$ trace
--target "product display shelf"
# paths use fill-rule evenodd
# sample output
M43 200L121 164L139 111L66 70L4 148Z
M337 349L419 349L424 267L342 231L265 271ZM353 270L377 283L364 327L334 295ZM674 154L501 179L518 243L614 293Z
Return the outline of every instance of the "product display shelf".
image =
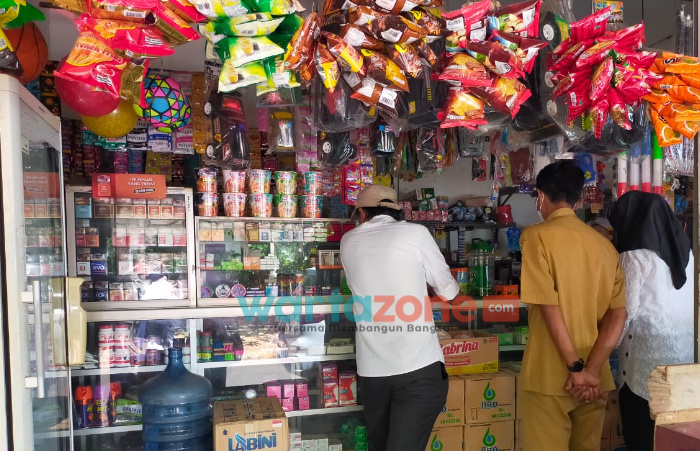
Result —
M191 302L188 300L149 300L147 301L122 301L100 302L86 302L81 304L81 307L85 310L89 312L105 311L108 312L117 310L156 309L161 309L186 308L191 306Z
M359 412L363 410L363 405L353 405L351 406L332 407L326 408L314 409L298 411L289 411L285 413L288 418L321 415L342 414L355 412Z
M427 227L442 227L448 229L457 229L462 227L466 230L483 229L499 229L515 227L516 223L506 223L484 222L452 222L430 221L412 221L409 222L426 226Z
M502 352L520 351L524 351L526 347L526 345L516 344L514 345L503 345L499 346L499 351Z
M73 437L83 437L95 435L116 434L141 431L143 426L139 424L137 425L113 426L97 428L73 429ZM70 436L70 430L61 430L57 431L37 433L33 436L38 440L59 437L64 438Z
M88 376L116 375L119 374L132 374L141 373L162 372L166 367L166 365L153 365L149 366L139 366L103 368L85 369L71 369L71 376L75 377Z
M199 307L237 307L247 311L254 312L269 308L270 313L274 313L281 308L285 310L290 307L297 306L314 306L314 313L317 307L326 307L332 310L336 305L336 311L341 312L343 311L342 307L351 296L337 295L331 295L329 296L294 296L272 297L263 296L257 297L227 298L198 298L197 302Z
M289 364L306 363L332 361L355 360L356 354L325 354L327 355L289 357L285 358L252 360L230 361L197 363L197 367L201 369L223 368L232 367L257 366L266 365Z

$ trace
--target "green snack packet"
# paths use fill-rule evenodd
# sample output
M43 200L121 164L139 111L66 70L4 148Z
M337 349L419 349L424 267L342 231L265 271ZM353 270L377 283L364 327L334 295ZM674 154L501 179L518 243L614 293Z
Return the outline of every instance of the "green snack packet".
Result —
M230 92L243 87L264 82L266 78L265 70L261 62L255 62L238 67L234 67L230 60L225 60L219 79L219 84L218 88L219 92Z
M299 87L300 85L295 74L291 71L285 69L283 56L279 56L274 58L268 58L262 62L265 72L268 86L275 89L282 88L292 88Z
M274 19L270 13L253 13L216 23L213 29L217 35L223 35L237 37L251 37L266 36L272 34L278 27L285 18L278 18Z
M12 29L13 28L18 28L30 22L35 21L45 21L46 17L41 11L32 5L28 3L24 5L18 5L18 13L17 17L10 21L5 23L4 28ZM4 22L1 18L0 22Z
M239 67L246 64L272 57L284 54L283 48L275 44L267 37L262 36L260 37L234 37L225 39L219 42L217 49L217 53L222 60L230 59L234 67Z
M253 10L260 12L267 12L275 16L282 16L305 11L305 10L297 0L247 0L248 5L252 7Z

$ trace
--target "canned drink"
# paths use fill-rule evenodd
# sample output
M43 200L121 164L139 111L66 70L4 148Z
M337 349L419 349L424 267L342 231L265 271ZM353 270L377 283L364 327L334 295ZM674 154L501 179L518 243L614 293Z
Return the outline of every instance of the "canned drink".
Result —
M131 361L130 357L131 357L130 351L128 347L115 347L113 351L113 355L114 367L120 368L125 367L131 367Z
M109 325L100 325L98 332L98 343L100 347L112 346L114 342L114 330L113 326Z
M120 347L128 350L129 345L131 342L131 333L128 325L124 324L119 324L114 327L114 342L115 347Z
M155 349L146 349L146 366L163 365L163 351Z
M113 367L114 362L113 361L113 348L110 344L109 346L99 346L98 359L100 368L108 368Z

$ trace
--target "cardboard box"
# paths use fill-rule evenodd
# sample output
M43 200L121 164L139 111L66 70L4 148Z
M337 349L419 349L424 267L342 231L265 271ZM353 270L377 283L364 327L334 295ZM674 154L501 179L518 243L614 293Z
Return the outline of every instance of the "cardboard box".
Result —
M440 339L440 346L444 355L447 374L454 375L497 372L499 363L499 346L498 337L484 331L475 331L476 338L458 339Z
M323 408L331 407L335 407L339 406L339 388L337 380L325 380L323 384Z
M470 424L492 422L511 421L516 419L515 393L515 379L513 375L503 372L490 375L476 375L462 376L465 381L465 401L466 423Z
M606 419L609 414L609 424L610 446L610 450L616 450L619 448L624 447L625 443L622 427L622 422L619 401L619 393L616 391L610 393L606 407Z
M520 384L520 377L522 366L522 362L505 362L501 364L501 371L505 373L509 374L513 376L515 380L515 394L516 420L523 420L522 411L520 405L520 399L522 391L522 388Z
M515 447L515 426L514 421L499 422L480 424L468 424L464 429L464 451L481 451L488 450L509 451L514 451ZM446 450L453 448L444 448Z
M214 406L214 451L228 451L242 448L237 448L238 443L247 443L247 449L264 449L272 451L287 451L289 444L289 432L288 423L281 405L277 397L271 398L259 398L248 400L218 401Z
M454 426L461 426L465 424L465 411L464 407L465 383L464 379L457 377L450 377L449 382L449 388L447 400L445 405L438 417L433 428L438 428Z
M695 450L700 449L700 424L697 422L682 423L662 425L657 426L655 434L656 449L666 451L676 451Z
M353 371L344 371L339 374L338 387L339 405L344 406L357 404L357 374Z
M435 428L431 433L426 451L442 450L447 451L455 451L462 450L462 446L464 438L464 427L460 426L452 426L454 427Z
M515 449L518 451L524 451L525 447L524 448L524 443L522 439L522 427L523 423L522 420L517 420L515 423Z

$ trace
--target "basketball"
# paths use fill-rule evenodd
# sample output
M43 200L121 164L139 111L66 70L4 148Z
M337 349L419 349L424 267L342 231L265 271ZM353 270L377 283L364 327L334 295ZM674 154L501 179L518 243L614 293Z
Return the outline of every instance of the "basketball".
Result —
M43 71L48 59L48 47L43 35L39 29L34 23L31 22L21 27L14 29L7 29L3 31L14 47L15 53L21 64L24 70L22 75L18 77L22 84L26 84L36 79Z

